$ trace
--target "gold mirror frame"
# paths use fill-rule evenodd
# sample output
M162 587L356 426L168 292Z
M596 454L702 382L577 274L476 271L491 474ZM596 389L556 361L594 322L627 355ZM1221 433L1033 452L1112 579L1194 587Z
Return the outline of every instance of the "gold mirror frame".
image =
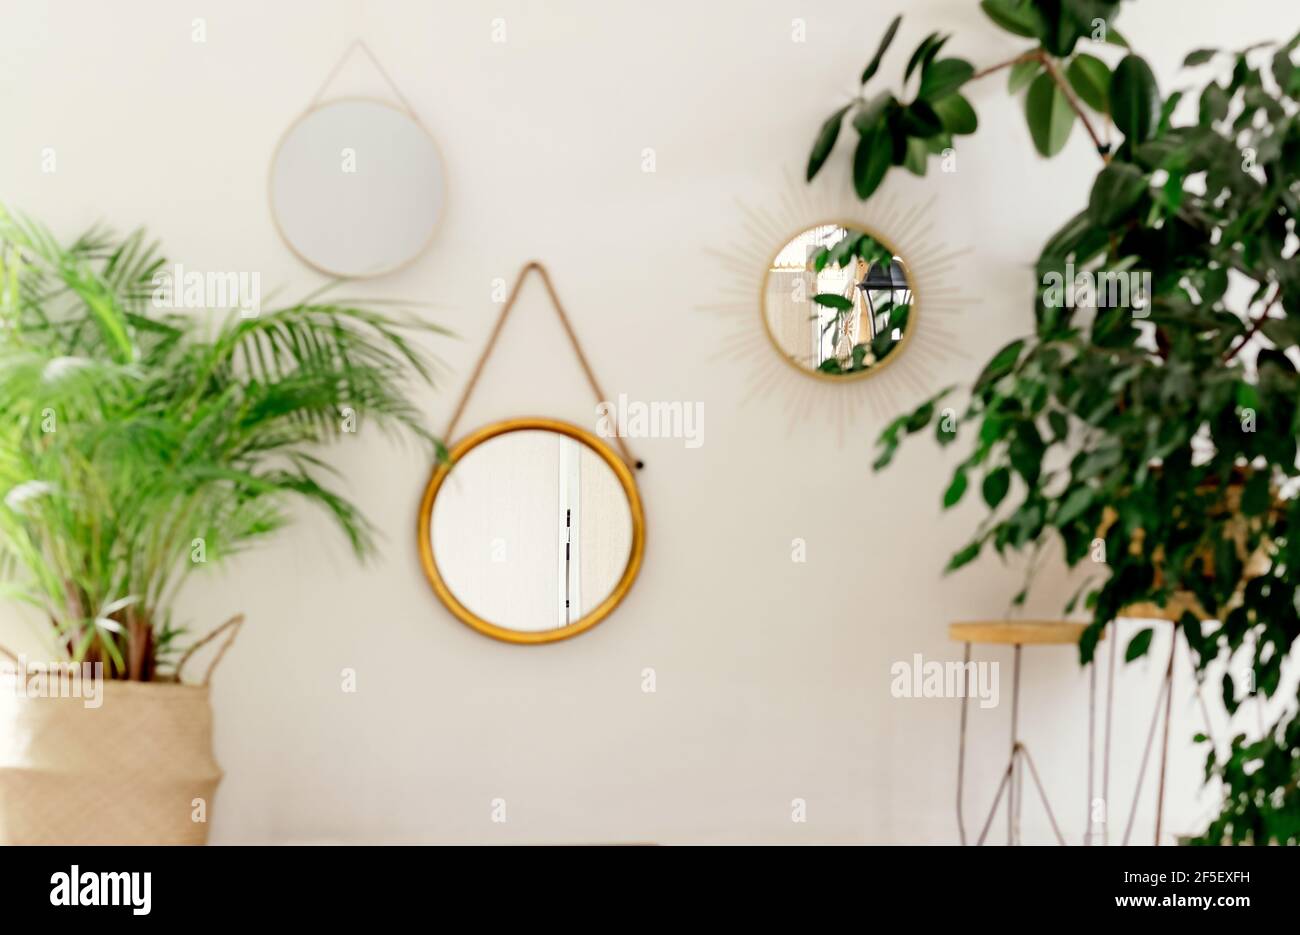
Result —
M589 630L607 617L624 598L638 575L643 560L645 544L645 518L639 494L631 469L605 443L592 433L570 423L541 417L527 417L499 421L485 426L462 438L450 449L449 459L437 465L425 489L419 510L417 536L422 567L437 596L460 621L482 634L502 641L519 644L536 644L560 641ZM601 457L615 474L627 498L632 524L632 541L626 568L610 594L588 614L568 626L542 631L519 631L496 625L476 615L458 600L440 574L432 548L431 531L432 511L438 492L460 458L486 441L508 433L527 430L551 431L569 437L585 445Z
M910 266L893 241L861 222L838 219L830 219L804 225L790 235L768 256L759 287L759 311L764 331L771 345L785 363L805 376L833 383L849 383L868 378L882 371L904 352L916 328L915 318L919 309L920 299ZM808 230L825 226L834 226L866 234L888 249L892 255L903 260L903 268L912 297L908 326L900 338L897 346L884 361L865 370L847 374L831 374L803 367L789 356L779 343L773 331L768 312L767 301L768 284L774 260L791 240Z
M380 98L368 96L342 96L314 103L295 119L281 135L272 154L267 175L267 205L275 229L281 240L295 257L309 267L325 275L346 280L367 280L389 275L404 270L412 265L427 252L437 236L447 209L447 197L446 160L437 141L416 114L407 107L400 107ZM292 133L313 116L331 106L342 103L362 103L383 106L406 117L429 142L438 159L441 184L440 210L428 235L416 251L404 259L380 269L359 273L346 273L331 269L306 256L288 236L275 207L274 179L276 166L286 142Z

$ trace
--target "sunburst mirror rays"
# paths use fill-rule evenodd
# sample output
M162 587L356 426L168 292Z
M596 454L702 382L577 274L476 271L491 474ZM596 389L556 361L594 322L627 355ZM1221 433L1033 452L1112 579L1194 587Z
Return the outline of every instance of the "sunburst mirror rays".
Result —
M849 181L806 184L791 173L782 188L760 206L741 203L737 240L723 248L706 248L722 282L716 300L698 308L721 316L730 328L720 344L719 355L749 364L742 391L747 400L773 400L783 408L791 429L806 422L832 424L841 440L850 426L857 432L865 419L880 424L942 388L940 376L965 355L966 333L975 320L968 311L980 301L978 294L958 286L959 263L970 249L952 250L938 234L933 197L923 200L901 198L897 192L882 191L865 204L858 201ZM906 328L888 328L889 335L899 332L886 354L864 370L836 376L793 364L770 333L766 298L770 271L787 246L809 230L866 232L899 260L909 296ZM905 297L895 286L895 300Z

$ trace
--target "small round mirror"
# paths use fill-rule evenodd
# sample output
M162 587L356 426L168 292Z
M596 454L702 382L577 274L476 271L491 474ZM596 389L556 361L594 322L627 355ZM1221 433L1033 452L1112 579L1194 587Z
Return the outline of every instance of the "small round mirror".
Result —
M885 240L865 229L835 224L822 224L802 230L781 247L768 265L762 291L762 312L765 329L782 357L807 374L835 379L862 377L878 371L905 348L915 316L911 279L905 262Z
M270 177L271 210L278 228L291 249L307 263L328 274L343 277L371 277L390 272L412 261L429 243L444 207L444 169L436 144L421 125L407 113L381 101L345 99L328 102L309 111L288 130L274 157Z
M419 530L422 564L437 594L459 619L485 634L511 642L532 643L559 640L593 627L621 601L638 572L644 546L644 524L639 497L630 470L603 442L578 427L552 420L524 419L490 425L453 446L450 462L435 469L421 506Z

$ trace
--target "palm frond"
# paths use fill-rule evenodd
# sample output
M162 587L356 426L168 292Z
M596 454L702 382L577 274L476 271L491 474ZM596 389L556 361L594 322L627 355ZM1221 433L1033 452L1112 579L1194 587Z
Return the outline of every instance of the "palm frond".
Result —
M140 229L122 237L95 226L64 247L44 226L0 208L0 412L0 569L11 581L5 595L40 607L72 657L100 659L115 676L142 677L130 668L131 627L121 625L124 613L153 625L148 671L175 653L179 630L171 625L171 601L188 574L259 544L286 525L293 500L317 504L331 518L359 557L373 554L375 532L355 504L326 480L339 474L318 452L369 423L395 437L416 439L442 452L407 392L413 381L433 384L442 367L426 348L427 339L447 332L393 305L324 299L325 292L254 317L181 315L155 307L151 292L165 259Z

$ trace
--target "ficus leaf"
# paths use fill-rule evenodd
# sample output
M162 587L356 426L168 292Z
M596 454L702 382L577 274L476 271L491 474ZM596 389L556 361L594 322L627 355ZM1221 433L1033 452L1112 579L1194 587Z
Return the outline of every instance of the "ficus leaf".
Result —
M943 497L943 506L946 510L957 504L965 493L968 483L967 473L964 467L958 467L954 473L952 480Z
M1146 654L1150 646L1154 632L1153 628L1147 627L1135 634L1129 643L1125 653L1125 661L1130 662Z
M977 541L968 545L952 556L944 571L950 572L960 568L974 560L979 554L981 543Z
M981 0L980 6L984 13L1000 27L1009 32L1027 38L1037 38L1043 28L1043 21L1040 13L1025 0Z
M841 311L847 311L852 309L853 305L852 301L841 295L833 293L819 293L812 298L815 303L823 306Z
M1106 33L1102 42L1124 48L1129 48L1130 45L1127 39L1123 36L1121 32L1112 25L1108 25Z
M1025 104L1026 119L1035 148L1042 156L1051 157L1062 150L1075 123L1075 114L1064 93L1048 74L1042 74L1030 85Z
M887 109L895 103L894 95L887 90L878 94L856 112L853 119L853 125L860 135L865 134L875 129L880 123Z
M860 199L865 200L871 196L879 186L891 163L893 150L893 142L890 135L884 128L880 127L862 136L855 151L853 171L854 187Z
M962 94L953 94L932 102L932 107L942 123L943 129L954 135L970 135L978 129L978 117L970 102Z
M1008 90L1012 94L1016 93L1029 84L1041 71L1043 66L1040 60L1035 57L1012 65L1009 71Z
M948 37L943 37L939 32L932 32L916 48L906 67L904 81L909 79L916 68L925 66L933 58L946 42Z
M823 124L819 132L810 155L806 175L807 181L812 181L826 161L839 135L843 118L852 105L846 105L833 113Z
M975 386L977 390L1001 378L1013 368L1025 343L1024 339L1017 339L1002 348L987 365L977 380Z
M907 153L905 158L904 165L907 170L918 176L923 176L927 173L929 154L929 149L924 139L917 137L911 137L908 141ZM883 333L878 337L884 337Z
M1203 89L1199 102L1199 121L1203 124L1209 125L1224 120L1228 115L1230 103L1228 96L1220 84L1212 82Z
M1159 120L1161 99L1155 77L1147 63L1139 56L1130 53L1117 65L1112 76L1109 95L1112 117L1117 128L1131 144L1136 144L1149 139Z
M936 100L947 96L955 92L974 75L974 67L967 61L957 58L948 58L934 61L925 68L922 75L918 96L927 100Z
M1123 218L1135 207L1147 189L1147 179L1144 173L1132 164L1115 160L1107 164L1094 181L1089 200L1089 215L1094 224L1103 227L1110 227Z
M996 509L1004 499L1009 489L1011 476L1008 468L1004 466L996 469L985 476L982 485L983 498L990 509Z
M930 103L923 99L919 98L905 108L903 116L903 125L909 136L924 138L936 135L944 130L944 125L940 117Z
M1088 487L1077 487L1068 495L1059 508L1053 523L1058 527L1063 527L1067 525L1083 513L1093 502L1094 494Z
M1065 72L1072 87L1081 99L1094 110L1103 114L1109 112L1109 89L1111 74L1109 67L1101 60L1086 53L1080 53L1072 59Z
M861 83L866 84L877 71L886 52L895 37L901 23L902 14L895 17L887 29L875 54L864 69L861 78Z

